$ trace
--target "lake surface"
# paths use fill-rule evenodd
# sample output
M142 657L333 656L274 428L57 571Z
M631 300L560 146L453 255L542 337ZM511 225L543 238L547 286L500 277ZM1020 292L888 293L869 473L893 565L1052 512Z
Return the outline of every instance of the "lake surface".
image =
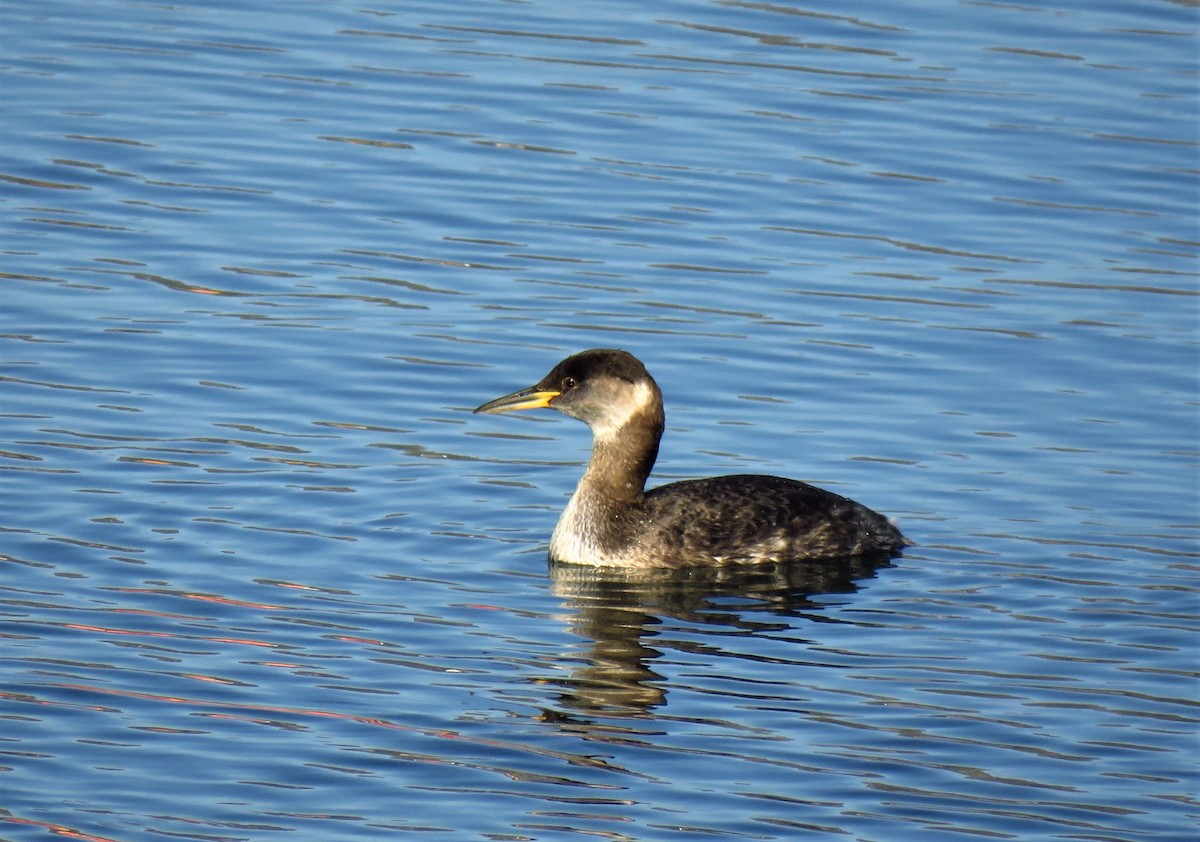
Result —
M1197 6L1182 2L779 3L775 2L151 3L48 0L0 4L0 633L0 837L17 840L708 839L1192 839L1200 811L1197 655L1200 591ZM587 428L553 413L483 418L470 408L537 380L563 355L600 346L627 348L645 361L666 393L668 427L653 482L751 471L803 477L895 517L916 544L887 566L853 562L637 578L547 566L546 542L591 446Z

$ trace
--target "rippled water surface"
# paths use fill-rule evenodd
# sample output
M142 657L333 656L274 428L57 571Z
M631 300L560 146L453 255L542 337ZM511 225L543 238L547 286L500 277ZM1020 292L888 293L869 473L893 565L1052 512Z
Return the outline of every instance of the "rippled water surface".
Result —
M0 636L0 837L15 839L796 839L1191 839L1197 822L1198 303L1197 7L1188 2L916 3L602 2L598 3L96 2L0 3ZM653 482L728 472L773 472L818 482L895 517L917 544L887 566L860 562L634 577L546 567L545 542L588 453L587 428L557 415L471 416L471 406L535 381L566 353L594 346L624 346L644 359L665 390L669 425Z

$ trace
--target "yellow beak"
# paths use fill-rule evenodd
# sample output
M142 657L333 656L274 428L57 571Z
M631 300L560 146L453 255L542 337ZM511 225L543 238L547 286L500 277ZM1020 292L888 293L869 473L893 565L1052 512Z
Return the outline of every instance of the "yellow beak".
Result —
M534 386L490 401L474 409L475 414L496 414L506 412L549 407L552 399L560 395L561 391L540 389Z

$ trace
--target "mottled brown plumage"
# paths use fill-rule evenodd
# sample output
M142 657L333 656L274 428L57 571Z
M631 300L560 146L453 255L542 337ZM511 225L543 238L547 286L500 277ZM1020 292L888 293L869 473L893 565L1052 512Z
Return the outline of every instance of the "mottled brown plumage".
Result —
M896 554L908 542L886 518L856 502L796 480L764 475L733 475L672 483L644 492L644 485L654 464L664 426L661 391L640 361L625 351L597 348L565 359L536 385L477 407L476 413L495 413L546 406L583 421L593 430L594 444L588 466L555 529L550 545L551 560L585 565L641 568L788 561L868 554Z

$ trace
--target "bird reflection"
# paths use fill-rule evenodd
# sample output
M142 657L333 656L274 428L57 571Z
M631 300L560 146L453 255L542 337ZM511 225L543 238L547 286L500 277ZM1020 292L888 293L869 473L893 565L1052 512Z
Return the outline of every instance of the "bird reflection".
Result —
M571 629L591 642L581 663L566 677L549 679L564 688L559 697L562 709L544 712L544 719L580 725L589 723L594 715L605 718L641 716L666 703L666 690L652 663L664 653L651 644L663 619L673 618L693 624L726 628L751 633L795 628L797 616L824 623L832 621L810 597L814 595L855 592L856 581L873 576L876 570L889 564L888 556L858 557L784 564L635 570L552 564L550 569L553 589L571 613Z

